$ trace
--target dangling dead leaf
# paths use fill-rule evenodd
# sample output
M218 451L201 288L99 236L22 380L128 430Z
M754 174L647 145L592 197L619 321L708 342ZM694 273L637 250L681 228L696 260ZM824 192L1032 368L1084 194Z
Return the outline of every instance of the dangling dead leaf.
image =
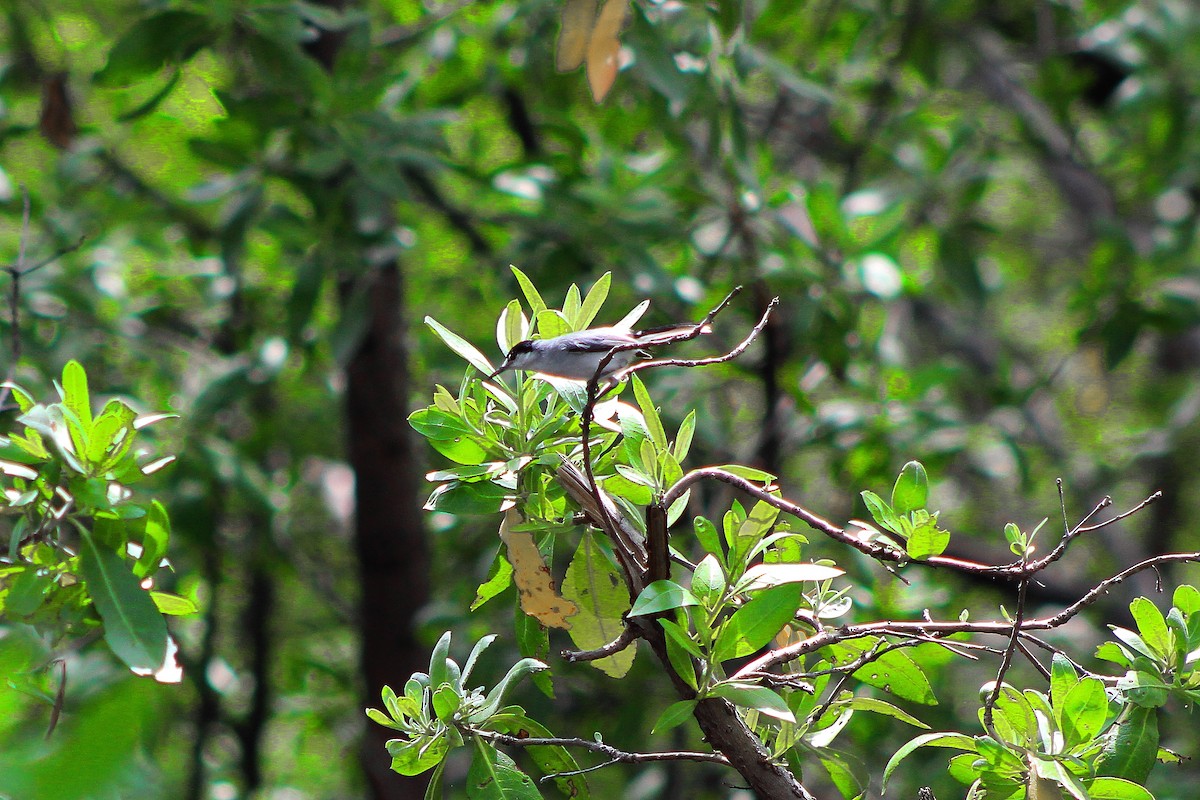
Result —
M39 125L41 133L56 148L64 150L70 147L78 131L73 115L72 105L67 88L66 73L58 73L46 77L43 82L42 103Z
M559 72L567 72L575 69L582 64L588 48L588 44L596 18L597 0L566 0L563 8L561 28L557 42L556 67Z
M498 535L507 548L507 558L513 569L513 579L518 591L521 608L525 614L536 619L544 626L567 629L572 626L566 619L579 612L575 604L561 596L534 540L531 532L515 532L510 529L521 521L514 510L505 511Z
M588 43L587 56L587 75L594 100L598 103L602 101L613 85L618 71L620 44L618 37L628 11L629 0L607 0L597 18Z

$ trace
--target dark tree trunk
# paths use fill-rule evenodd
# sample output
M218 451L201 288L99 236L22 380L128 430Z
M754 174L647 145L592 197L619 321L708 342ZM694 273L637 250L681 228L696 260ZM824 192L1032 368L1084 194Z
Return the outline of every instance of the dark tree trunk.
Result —
M412 672L427 668L428 654L415 637L414 618L429 597L429 553L420 517L420 461L414 448L413 435L407 425L408 361L405 345L402 280L399 265L390 262L362 279L367 280L370 321L361 342L347 365L346 414L349 458L356 475L356 524L355 539L361 594L361 653L367 705L379 707L381 686L401 687ZM423 797L426 777L405 778L389 770L390 759L384 746L389 731L377 725L369 725L363 758L374 799L399 800ZM353 291L342 292L344 313Z

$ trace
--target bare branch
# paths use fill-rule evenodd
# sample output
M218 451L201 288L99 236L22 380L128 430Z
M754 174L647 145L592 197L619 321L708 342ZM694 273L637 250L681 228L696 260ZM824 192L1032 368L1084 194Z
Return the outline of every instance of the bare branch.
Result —
M30 266L25 263L28 242L31 213L31 203L27 187L22 184L23 205L21 233L19 239L17 261L11 266L2 269L10 276L9 300L10 340L9 346L10 354L9 366L4 379L5 383L13 381L16 375L16 369L22 354L22 345L20 329L20 310L21 278L34 272L79 248L87 237L81 237L74 244L61 248L49 256ZM12 391L6 387L0 390L0 410L4 410Z
M785 647L774 649L744 665L730 679L740 679L793 660L802 655L822 649L836 643L865 637L890 635L903 636L923 635L937 639L959 633L1012 637L1013 623L1008 621L883 621L831 628ZM1054 615L1025 620L1021 626L1020 635L1026 638L1029 630L1048 630L1061 626L1109 592L1112 588L1136 573L1168 563L1185 562L1200 562L1200 552L1191 552L1160 555L1140 562L1101 582L1076 602ZM963 642L954 642L958 647ZM1037 639L1029 639L1039 644Z
M1002 738L996 733L993 721L995 705L999 698L1005 676L1010 666L1018 644L1025 612L1028 587L1030 580L1027 574L1020 582L1015 615L1012 624L1012 630L1009 642L1003 653L992 690L985 701L982 720L984 728L995 741L1003 743ZM1027 561L1028 549L1024 553L1023 562Z
M894 562L903 562L912 560L905 553L894 547L862 539L799 505L786 500L773 493L769 487L762 487L746 479L716 467L709 467L694 470L686 474L664 494L663 504L668 506L682 495L693 483L706 478L720 481L740 489L765 502L802 520L818 531L879 561ZM1002 568L945 556L934 556L913 563L950 568L974 574L997 574Z
M632 628L626 627L616 639L596 649L580 651L562 650L559 655L566 661L570 663L593 661L614 655L629 647L638 637Z
M521 737L470 727L463 727L466 732L492 742L516 747L557 746L583 749L606 756L614 763L645 763L665 761L695 761L719 764L729 766L730 762L724 755L715 752L673 751L646 753L624 751L601 742L579 738L535 737Z
M723 355L697 359L655 359L634 363L613 376L618 380L638 371L666 366L695 367L727 362L736 358L745 352L766 326L772 311L779 303L779 298L775 297L768 304L759 321L741 342ZM700 333L681 334L679 339L672 338L663 343L672 343L694 337ZM713 316L728 302L729 297L708 316ZM708 324L704 321L701 325Z

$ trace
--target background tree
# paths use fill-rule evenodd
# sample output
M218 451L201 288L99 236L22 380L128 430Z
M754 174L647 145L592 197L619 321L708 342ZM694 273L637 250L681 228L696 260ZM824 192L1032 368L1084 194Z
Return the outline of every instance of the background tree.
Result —
M500 626L465 609L495 552L494 528L435 515L425 568L407 413L451 367L451 354L412 323L428 312L485 348L497 309L517 294L506 264L520 265L549 298L614 269L613 309L652 297L654 323L694 318L738 282L748 286L747 325L775 294L783 303L749 358L699 376L656 375L655 392L670 418L678 394L698 399L695 458L756 463L839 518L865 518L858 490L889 485L900 464L918 456L935 476L944 520L980 534L957 554L988 560L1008 519L1030 528L1057 509L1056 476L1077 516L1107 493L1125 507L1162 488L1148 514L1097 533L1031 595L1033 602L1072 600L1089 580L1152 552L1189 549L1197 405L1196 146L1197 12L1173 3L840 3L746 2L631 4L619 37L621 70L604 104L594 105L586 77L554 70L561 2L461 4L266 5L14 4L6 10L2 150L6 261L16 264L24 183L32 200L34 262L83 240L82 246L21 281L19 384L45 387L71 357L86 365L93 389L182 414L163 444L181 457L159 485L175 526L175 591L199 601L201 617L175 625L186 673L184 690L130 680L96 645L71 656L63 725L41 745L48 707L12 688L0 688L0 791L53 798L122 786L170 796L291 788L303 795L400 792L392 774L367 785L350 754L373 683L398 681L427 662L411 635L454 627L470 638ZM905 589L864 568L858 604L878 616L995 602L992 586L922 580ZM616 733L640 742L658 710L623 703L586 671L557 686L555 709L579 715L621 707ZM54 689L42 667L56 652L22 626L4 627L3 674L31 673L24 688ZM675 797L697 793L675 769L650 765L607 779ZM866 753L895 749L901 735L857 719L849 733ZM69 764L88 779L76 789L36 782ZM987 672L944 680L983 684ZM1186 787L1190 766L1168 778Z

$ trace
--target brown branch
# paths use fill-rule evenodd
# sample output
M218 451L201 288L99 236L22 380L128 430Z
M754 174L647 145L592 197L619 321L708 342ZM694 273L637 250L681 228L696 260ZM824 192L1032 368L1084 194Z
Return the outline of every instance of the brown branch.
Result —
M736 487L773 506L802 520L818 531L879 561L906 562L913 560L905 553L892 546L863 540L803 507L784 499L751 481L716 467L709 467L691 471L679 479L664 495L663 503L668 506L694 483L707 478L720 481ZM933 556L914 562L931 566L943 567L974 574L1002 574L1003 568L946 556Z
M495 743L518 747L553 746L578 748L598 753L609 758L612 763L646 763L681 760L713 763L729 766L730 762L724 755L715 752L675 751L644 753L624 751L599 741L576 738L542 737L519 737L497 732L464 726L464 731L470 734Z
M983 726L990 736L998 743L1003 743L1002 739L996 732L993 722L995 705L999 698L1005 676L1010 666L1018 644L1025 612L1027 591L1030 580L1028 574L1020 581L1015 616L1012 623L1012 630L1009 642L1003 653L994 684L991 691L985 701L983 712ZM1028 549L1024 551L1027 558Z
M632 628L626 627L616 639L596 649L579 651L565 650L560 651L560 656L569 663L574 663L599 660L616 654L622 651L635 641L637 637Z
M730 678L736 680L786 662L836 643L871 636L891 635L910 636L916 634L939 638L958 633L1012 636L1013 623L1006 621L988 621L976 622L919 620L921 621L883 621L828 629L799 642L773 650L746 664ZM1114 587L1134 574L1166 563L1183 562L1200 562L1200 552L1161 555L1144 560L1099 583L1076 602L1054 615L1026 620L1021 627L1022 635L1028 630L1047 630L1059 627L1096 602Z
M735 347L723 355L698 359L654 359L635 363L614 374L613 378L619 380L639 371L667 366L696 367L728 362L740 356L758 336L766 326L772 311L779 303L779 298L775 297L767 305L759 321L744 339ZM664 341L662 344L669 344L697 337L701 332L697 330ZM706 325L716 313L727 303L735 292L731 293L699 326ZM601 369L607 365L608 355L601 363ZM622 349L634 349L630 346L622 346Z

